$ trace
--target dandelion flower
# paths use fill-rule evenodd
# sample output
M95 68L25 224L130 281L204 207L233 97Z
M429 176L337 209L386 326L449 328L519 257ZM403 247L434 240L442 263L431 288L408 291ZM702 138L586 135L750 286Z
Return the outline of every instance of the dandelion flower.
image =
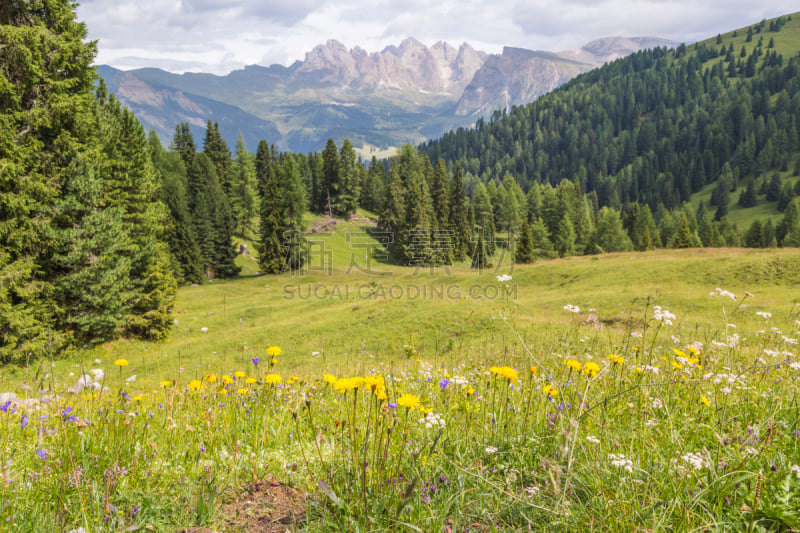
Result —
M537 373L538 369L537 367L532 365L529 370L530 370L530 374L532 375Z
M400 406L405 407L408 409L414 409L420 407L420 399L416 396L412 394L406 393L398 397L397 404Z
M203 388L203 384L200 380L194 379L189 382L188 386L189 390L199 391Z
M121 358L114 360L114 365L120 367L124 367L129 365L129 363L126 359L122 358Z
M703 395L701 395L700 400L706 407L710 407L711 405L709 400Z
M323 381L331 385L335 383L336 379L334 375L330 374L325 374L323 377Z
M218 394L222 396L226 396L228 394L228 390L224 388L220 388L218 391Z
M608 360L617 365L621 365L625 363L625 358L616 354L613 354L609 355Z
M240 388L235 392L240 395L247 395L249 392L247 388Z
M272 373L268 374L264 377L264 382L270 385L276 385L280 383L281 383L282 379L280 375Z
M679 370L683 368L683 365L675 361L674 361L672 362L671 363L672 367Z
M237 379L241 379L245 377L246 375L247 374L243 371L236 371L235 370L234 375Z
M268 355L274 358L282 354L282 349L277 346L269 346L266 351L267 355Z
M672 349L673 353L678 357L686 358L687 356L685 352L679 349L675 348Z
M571 370L577 371L581 371L583 367L581 363L574 359L568 359L564 362L570 369Z
M160 386L164 388L166 388L172 385L172 383L171 382L167 380L164 380L160 382Z
M466 394L469 396L473 395L475 393L475 389L471 387L469 387L468 389L467 387Z
M552 385L548 384L543 387L543 391L548 395L551 397L557 397L559 393L557 388Z
M228 385L234 382L234 379L227 375L223 374L222 376L222 380L225 385Z
M256 378L254 378L250 377L252 378L247 378L245 381L246 384L251 385L256 383L257 382Z
M207 375L206 375L204 379L205 381L209 383L213 383L217 380L217 376L215 374L211 373Z
M494 374L506 378L510 382L515 382L518 378L518 372L517 370L507 366L491 366L490 371Z
M590 361L585 363L583 372L590 377L594 377L600 370L600 366L594 362Z

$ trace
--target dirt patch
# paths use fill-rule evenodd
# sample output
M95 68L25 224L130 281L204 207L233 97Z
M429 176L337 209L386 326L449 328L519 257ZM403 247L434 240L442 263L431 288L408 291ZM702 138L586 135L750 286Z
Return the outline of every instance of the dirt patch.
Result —
M320 217L313 222L310 228L306 233L308 234L321 233L331 232L335 231L337 227L337 223L336 219L328 217Z
M223 506L222 514L231 530L247 533L283 533L294 530L304 519L306 510L307 496L303 491L284 485L274 480L267 481L261 480L251 483L237 499Z

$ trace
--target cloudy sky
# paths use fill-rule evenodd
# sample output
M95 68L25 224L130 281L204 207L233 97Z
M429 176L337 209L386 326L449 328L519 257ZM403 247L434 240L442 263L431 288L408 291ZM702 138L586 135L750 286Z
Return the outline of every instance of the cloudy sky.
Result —
M108 64L123 69L153 66L176 72L197 71L223 74L248 64L288 64L302 59L308 50L330 39L373 52L412 36L429 45L441 40L457 46L466 41L477 49L492 53L501 52L503 45L555 51L577 48L594 38L610 36L655 36L688 43L799 9L795 0L601 0L202 0L82 0L77 17L87 23L90 38L99 40L98 64Z

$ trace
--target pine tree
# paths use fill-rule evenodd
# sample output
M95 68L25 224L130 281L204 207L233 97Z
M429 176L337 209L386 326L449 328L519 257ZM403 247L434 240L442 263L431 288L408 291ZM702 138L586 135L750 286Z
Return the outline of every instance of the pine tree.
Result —
M233 162L230 199L231 207L236 224L236 234L243 236L252 229L251 224L254 217L258 215L257 188L254 156L247 149L243 138L240 132L235 147L235 158Z
M740 195L738 203L739 206L747 208L750 207L754 207L757 203L757 199L754 180L751 179L748 184L745 190Z
M322 172L321 193L319 199L323 203L318 206L320 212L326 212L328 201L333 208L336 199L340 192L340 158L335 143L332 139L328 139L326 146L322 154L322 161L323 163Z
M197 151L191 131L189 127L188 123L181 123L176 126L176 130L172 140L171 149L179 153L187 170L191 168Z
M745 234L744 241L745 246L751 248L759 248L764 246L763 237L762 225L760 221L756 219L752 223Z
M340 153L340 161L338 167L338 186L332 188L337 192L332 197L332 204L337 215L347 217L355 213L358 206L358 201L360 194L360 177L354 149L349 139L344 139Z
M381 208L387 180L385 169L382 163L378 162L377 158L373 155L366 174L366 179L363 187L361 191L360 206L368 210L375 212L379 212Z
M684 213L681 217L680 225L672 244L674 248L691 248L693 245L692 233L690 229L689 223Z
M259 256L259 265L261 272L269 274L281 273L287 269L286 254L284 249L283 200L281 196L279 179L275 167L271 162L271 154L262 140L256 155L257 180L262 191L261 198L259 239L256 246Z
M212 123L210 119L207 124L204 142L204 152L211 160L214 164L218 180L226 197L230 197L232 184L232 170L233 162L230 150L220 133L218 123Z
M622 225L622 221L617 210L603 206L597 216L597 222L595 228L596 237L595 238L597 244L603 251L607 252L628 251L634 249L631 241Z
M383 201L383 205L378 225L378 229L386 234L389 241L389 249L395 257L399 259L401 257L401 253L399 240L400 228L405 208L405 202L404 198L405 192L401 177L400 177L397 164L394 160L390 169L389 178L389 182L386 187Z
M800 247L800 197L795 197L789 204L784 212L783 217L776 230L780 246Z
M766 191L766 200L770 202L778 201L781 193L782 186L782 182L779 174L776 172L772 174Z
M535 260L533 238L530 225L526 219L522 225L520 233L520 239L515 251L515 262L520 263L533 263Z
M305 247L305 240L303 236L303 216L306 210L306 201L305 188L294 155L288 153L284 158L279 181L282 204L282 233L286 250L286 261L290 269L296 270L302 267L306 260Z
M562 218L557 228L557 231L554 237L554 244L555 250L558 254L560 258L575 254L575 235L573 227L569 217L565 214Z
M453 245L453 261L463 261L470 255L472 230L469 219L470 207L465 188L460 164L457 163L450 185L450 196L448 204L449 211L448 220L448 226L451 232Z

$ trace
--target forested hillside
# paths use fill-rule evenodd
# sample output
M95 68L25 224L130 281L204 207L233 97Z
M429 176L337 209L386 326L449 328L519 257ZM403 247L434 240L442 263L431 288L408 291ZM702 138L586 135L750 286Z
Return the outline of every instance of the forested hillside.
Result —
M526 191L534 183L558 184L562 179L573 180L585 192L596 194L598 205L620 208L631 201L649 205L654 210L661 204L668 209L676 207L709 184L718 182L720 190L711 197L717 220L725 216L731 192L766 173L790 168L800 147L800 55L800 16L794 15L768 21L672 51L658 48L637 53L580 76L529 106L513 108L507 115L497 112L489 123L479 121L473 129L460 129L421 146L421 151L433 160L443 158L451 170L456 162L484 183L513 175Z
M74 5L65 1L52 1L32 7L25 2L4 2L0 8L0 363L53 353L74 343L94 343L121 335L163 339L172 323L171 312L176 286L163 236L169 219L159 199L160 185L148 155L144 131L134 116L106 93L104 83L95 92L94 43L85 43L85 26L74 20Z

